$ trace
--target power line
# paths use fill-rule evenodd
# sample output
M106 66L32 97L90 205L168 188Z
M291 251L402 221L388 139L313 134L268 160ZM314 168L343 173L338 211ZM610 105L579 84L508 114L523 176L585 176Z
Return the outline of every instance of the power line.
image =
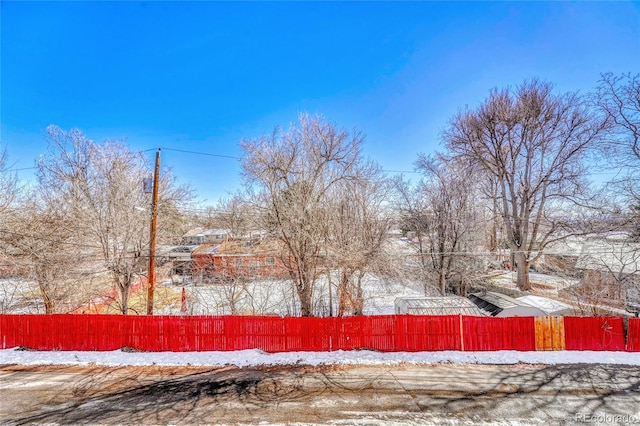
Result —
M19 168L14 169L12 168L6 169L3 171L9 172L20 171L29 170L33 170L38 168L34 166L35 167L29 167Z
M421 172L417 171L398 170L382 170L383 172L388 173L400 173L417 174L421 174Z
M32 238L38 240L45 241L53 243L68 245L79 247L91 248L96 249L100 249L102 247L85 244L64 241L52 239L34 235L27 234L11 231L4 229L0 229L0 233L12 235L20 237Z
M186 150L170 148L161 147L162 150L178 152L199 155L215 157L239 160L241 158L239 157L226 155L209 153L201 152Z

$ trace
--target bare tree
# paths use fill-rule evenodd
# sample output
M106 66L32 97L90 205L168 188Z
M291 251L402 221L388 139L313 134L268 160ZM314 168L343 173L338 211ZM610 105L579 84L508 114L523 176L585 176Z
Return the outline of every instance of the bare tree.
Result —
M570 222L551 212L579 200L585 189L585 161L587 153L598 141L605 124L596 118L577 93L553 94L551 84L533 80L514 89L492 90L488 98L475 110L466 109L454 117L444 134L446 146L452 155L492 177L499 184L499 202L509 245L517 267L517 285L522 290L530 290L529 267L549 241L563 236L558 231Z
M13 254L15 254L8 243L15 235L8 225L13 217L20 210L12 208L18 195L18 185L16 175L8 170L7 161L7 151L3 146L0 150L0 287L0 291L3 297L0 297L0 312L5 313L9 312L18 301L20 281L13 279L20 276L16 269L21 269L16 264Z
M613 166L629 172L616 178L611 184L614 188L621 189L631 209L629 217L631 223L632 235L636 240L640 239L640 185L640 74L634 74L629 73L616 76L611 73L603 74L596 91L596 104L605 113L611 124L610 135L605 151L606 156L611 160Z
M485 184L481 186L481 191L489 202L488 208L490 215L491 224L489 228L489 236L487 246L488 251L492 253L498 252L503 244L503 239L501 238L504 232L502 232L503 228L498 200L499 188L498 182L495 176L485 175L486 179Z
M164 167L159 181L158 214L158 220L157 239L160 244L180 244L182 241L182 236L193 227L190 219L186 212L188 211L194 198L194 189L189 185L180 183L170 167ZM151 209L149 206L148 214L150 221Z
M460 170L453 161L444 164L441 158L427 157L421 154L415 166L426 176L416 187L409 187L407 182L397 181L396 188L401 197L400 207L405 226L413 231L418 245L418 252L425 282L425 294L432 285L442 295L446 294L450 288L464 294L464 288L471 273L471 265L478 267L477 258L471 253L479 245L475 237L481 225L475 204L477 192L474 179Z
M338 185L328 201L329 205L327 228L326 254L329 291L331 291L332 274L338 275L337 295L338 299L338 315L341 316L349 312L358 315L362 315L365 301L362 285L362 281L367 273L385 272L385 265L390 261L386 258L383 248L389 226L389 218L384 215L384 205L389 186L382 177L379 168L372 164L368 164L358 173L367 179L346 181ZM330 305L330 316L334 306Z
M630 73L617 76L611 73L602 74L597 90L597 104L606 114L613 124L614 136L609 147L616 147L615 152L619 156L618 160L622 160L636 168L640 167L640 74L633 75Z
M590 306L595 312L599 306L613 305L619 307L625 302L636 310L640 308L640 261L640 244L624 239L593 238L586 241L583 246L577 267L583 270L581 286L573 290L573 297L580 298L581 305Z
M430 267L428 259L429 245L430 240L429 237L432 227L431 213L428 200L424 195L424 182L421 181L416 184L406 181L402 177L398 177L393 181L396 198L394 204L399 216L399 225L402 231L411 237L416 246L417 256L410 256L409 261L403 267L412 271L418 270L416 274L423 283L423 289L426 296L430 293L429 271Z
M9 209L16 200L19 191L18 185L17 176L8 169L7 162L7 152L5 147L0 150L0 220Z
M478 206L479 194L475 176L466 173L452 160L443 163L443 158L428 158L421 155L415 166L425 174L426 180L425 191L432 210L432 231L429 235L431 264L438 277L438 289L443 296L447 291L447 287L459 294L465 294L468 281L473 269L477 270L481 266L480 258L474 253L481 244L478 237L478 232L483 230Z
M40 187L52 198L60 199L68 221L72 221L75 232L84 237L86 242L97 247L104 266L110 272L119 295L119 305L124 315L129 311L128 297L131 286L144 275L148 264L149 218L150 195L143 193L142 180L151 173L143 154L131 152L122 142L108 141L101 144L89 140L77 129L65 131L53 125L47 128L49 147L48 152L38 161L38 175ZM159 210L176 210L170 206L181 198L188 198L189 194L175 188L164 188L160 194ZM164 178L165 185L172 183L172 179Z
M229 230L231 238L238 238L243 236L248 232L251 221L251 215L250 208L244 197L239 194L236 194L228 198L221 199L217 204L215 209L212 209L211 219L211 223L220 228Z
M240 144L245 154L242 162L244 175L248 184L256 186L255 204L263 219L262 227L270 232L271 236L281 241L285 248L285 254L282 259L295 286L303 317L313 315L313 296L315 283L320 273L328 216L327 201L331 191L341 182L357 179L357 172L362 160L361 149L364 138L359 132L340 130L320 117L303 114L299 118L299 124L286 131L275 130L270 136L264 136L256 140L245 140Z
M25 201L20 212L15 214L7 224L12 230L4 233L4 243L16 268L16 276L35 282L46 313L66 312L78 307L84 292L80 290L80 284L90 272L82 266L94 260L94 247L85 245L78 239L73 220L55 203L42 203L33 195Z

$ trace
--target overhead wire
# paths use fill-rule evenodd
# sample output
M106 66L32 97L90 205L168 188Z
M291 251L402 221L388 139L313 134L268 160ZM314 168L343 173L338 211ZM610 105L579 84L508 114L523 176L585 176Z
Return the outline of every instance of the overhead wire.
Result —
M159 148L166 151L169 151L185 153L197 155L208 156L220 158L224 158L238 160L240 159L240 157L227 155L219 154L208 153L195 151L180 149L161 147Z

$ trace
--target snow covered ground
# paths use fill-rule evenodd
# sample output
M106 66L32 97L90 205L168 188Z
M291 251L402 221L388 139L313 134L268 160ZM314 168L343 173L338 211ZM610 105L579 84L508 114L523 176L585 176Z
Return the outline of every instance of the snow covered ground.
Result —
M563 277L559 277L546 274L531 272L530 275L530 279L537 292L544 296L557 296L559 291L571 286L578 284L580 280ZM492 284L511 289L517 289L516 281L517 279L517 273L513 271L506 271L503 273L495 276L489 279Z
M0 350L0 365L12 364L25 365L90 365L113 366L142 366L146 365L169 366L224 366L231 365L240 367L255 366L298 365L387 365L449 363L476 364L516 364L520 363L553 365L560 364L589 364L640 365L640 353L579 351L533 352L504 351L492 352L466 352L452 351L430 352L402 352L386 353L370 351L298 352L276 353L269 354L259 350L250 350L227 352L127 352L120 351L98 352L64 351L27 351L15 349Z
M185 285L189 315L227 315L232 314L232 303L236 314L253 315L299 315L299 307L292 283L288 280L272 281L265 280L248 283L244 285L192 285ZM394 313L394 302L397 297L420 297L425 295L422 289L418 284L395 282L391 282L368 274L364 279L362 284L365 301L364 315L381 315ZM328 315L330 301L329 297L328 282L326 278L320 278L316 284L313 303L316 314L322 316ZM169 306L163 310L158 310L157 314L168 315L180 315L179 308ZM333 312L337 311L335 282L332 286L333 297L331 302L333 306ZM162 286L172 286L170 282L164 282Z

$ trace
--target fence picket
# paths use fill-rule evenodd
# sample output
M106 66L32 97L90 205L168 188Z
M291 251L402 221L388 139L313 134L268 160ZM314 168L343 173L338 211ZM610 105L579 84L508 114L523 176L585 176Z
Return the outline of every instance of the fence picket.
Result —
M630 318L628 322L627 341L626 350L630 352L640 352L640 318Z

